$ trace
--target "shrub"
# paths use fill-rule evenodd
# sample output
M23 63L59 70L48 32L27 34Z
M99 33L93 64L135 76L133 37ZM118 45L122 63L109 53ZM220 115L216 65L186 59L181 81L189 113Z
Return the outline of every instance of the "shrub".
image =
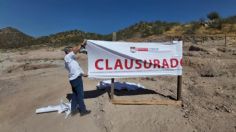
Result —
M220 15L216 12L210 12L207 16L208 19L211 20L216 20L220 19Z

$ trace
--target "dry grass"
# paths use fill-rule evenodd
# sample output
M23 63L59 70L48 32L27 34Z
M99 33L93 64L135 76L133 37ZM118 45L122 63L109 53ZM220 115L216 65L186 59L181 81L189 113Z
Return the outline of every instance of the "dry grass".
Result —
M49 68L53 68L58 67L58 65L52 64L36 64L24 63L26 64L18 65L14 65L6 69L7 74L8 73L11 73L17 71L21 71L21 70L25 71L32 70L42 69Z
M212 61L208 61L207 63L200 65L199 66L197 69L201 77L213 77L222 76L220 75L226 74L226 67L219 61L214 60Z

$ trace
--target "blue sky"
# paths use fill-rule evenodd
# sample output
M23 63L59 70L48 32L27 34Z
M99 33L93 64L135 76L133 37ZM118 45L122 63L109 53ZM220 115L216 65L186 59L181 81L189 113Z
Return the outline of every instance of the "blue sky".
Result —
M236 0L161 0L90 0L17 0L0 0L0 29L9 26L14 27L28 34L36 37L69 30L76 29L82 30L84 31L105 34L113 32L140 21L153 21L157 20L168 21L188 22L194 20L198 20L199 18L206 17L206 14L212 11L217 11L223 17L234 15L236 15Z

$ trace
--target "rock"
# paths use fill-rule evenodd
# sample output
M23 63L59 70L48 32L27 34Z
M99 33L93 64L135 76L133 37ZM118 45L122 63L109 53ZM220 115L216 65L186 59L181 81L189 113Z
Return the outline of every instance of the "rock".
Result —
M218 106L219 105L215 106L215 109L220 111L223 112L232 113L232 112L231 108L224 105Z
M184 114L183 118L184 116L184 118L188 118L188 114Z
M199 46L193 45L192 44L189 48L189 51L202 51L206 52L208 51Z

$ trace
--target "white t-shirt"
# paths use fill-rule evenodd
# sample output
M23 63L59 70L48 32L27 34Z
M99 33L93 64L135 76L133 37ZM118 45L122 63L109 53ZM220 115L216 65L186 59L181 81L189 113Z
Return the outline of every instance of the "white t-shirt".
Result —
M68 70L69 74L69 80L73 80L77 78L79 76L83 74L84 74L84 72L82 68L80 66L76 59L76 54L75 56L74 52L71 52L67 54L64 58L65 64L65 68Z

